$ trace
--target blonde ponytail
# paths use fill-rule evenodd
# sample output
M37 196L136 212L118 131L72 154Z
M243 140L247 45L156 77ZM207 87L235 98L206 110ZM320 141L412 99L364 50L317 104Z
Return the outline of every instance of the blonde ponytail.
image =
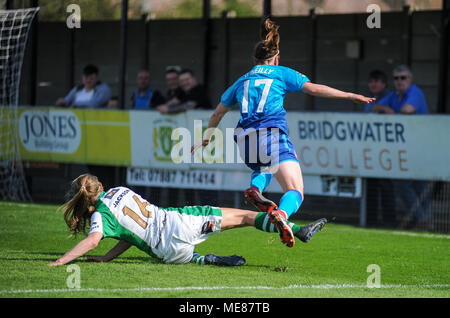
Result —
M72 181L70 190L68 191L67 196L71 199L61 207L64 209L64 219L71 233L75 236L81 232L85 233L86 225L90 220L90 215L95 209L93 199L100 190L101 187L97 177L89 174L84 174Z

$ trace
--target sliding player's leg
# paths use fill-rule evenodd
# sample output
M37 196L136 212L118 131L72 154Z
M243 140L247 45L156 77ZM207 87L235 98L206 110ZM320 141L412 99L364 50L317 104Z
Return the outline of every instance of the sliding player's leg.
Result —
M292 230L294 236L301 240L301 241L305 243L309 242L314 235L318 232L322 230L327 221L324 217L313 222L303 226L287 221L287 223ZM269 214L264 212L259 212L255 220L255 228L266 232L273 233L278 231L274 224L270 222L269 218Z
M278 228L271 224L268 218L268 214L263 212L254 212L249 210L245 210L230 208L220 208L222 216L221 224L220 227L222 231L239 227L252 226L259 230L267 232L279 232ZM196 252L193 252L193 256L190 262L202 265L233 266L237 266L244 265L246 261L243 257L235 255L229 256L220 256L213 254L202 255ZM309 241L315 233L321 230L326 222L326 219L321 219L302 227L294 223L287 223L287 227L291 228L290 233L294 232L296 237L297 237L305 243Z
M212 210L220 210L221 214L220 227L220 231L226 230L239 227L254 226L256 217L258 213L247 210L228 208L209 208ZM191 262L201 265L231 266L240 266L245 264L246 260L242 257L237 255L225 256L221 256L214 254L210 254L202 255L194 251ZM210 222L206 222L207 227L203 226L202 230L205 234L214 232L215 231L206 229L210 226L217 227ZM195 207L198 209L207 210L207 207ZM217 211L213 213L217 215Z
M292 240L294 240L293 236L297 237L302 241L306 243L311 239L313 235L321 230L327 221L327 220L323 218L302 227L294 223L285 221L281 230L276 225L271 223L269 217L270 214L262 212L255 212L248 210L229 208L221 208L222 214L221 229L222 231L238 227L252 226L259 230L267 232L277 232L282 234ZM286 231L286 227L290 229ZM292 234L292 238L288 236Z
M211 206L186 206L184 207L175 207L165 208L166 216L165 225L161 234L161 241L165 242L163 245L158 243L154 251L166 263L178 264L193 263L201 265L232 266L239 266L245 264L245 258L236 255L228 256L220 256L213 254L202 255L195 251L195 246L203 242L211 235L222 231L222 224L223 216L222 209Z
M221 229L222 231L238 227L253 226L255 225L255 220L258 213L253 211L240 209L230 208L220 208L222 213Z
M320 231L323 227L327 221L324 217L306 225L301 226L292 222L287 221L287 223L292 230L295 237L299 238L302 242L306 243L310 241L314 234ZM255 228L265 232L273 233L278 231L274 224L270 222L268 213L260 212L257 216L255 220Z
M256 218L261 214L249 210L245 210L228 208L222 208L222 230L225 230L237 227L250 226L256 227L256 224L261 224L256 222ZM281 241L289 247L294 246L295 242L294 235L291 228L285 219L281 219L276 222L272 222L275 226L280 236Z
M193 252L193 257L191 261L193 263L200 265L204 265L227 266L240 266L245 264L246 262L245 258L241 256L236 255L226 256L220 256L213 254L208 254L204 255L204 256L196 252Z

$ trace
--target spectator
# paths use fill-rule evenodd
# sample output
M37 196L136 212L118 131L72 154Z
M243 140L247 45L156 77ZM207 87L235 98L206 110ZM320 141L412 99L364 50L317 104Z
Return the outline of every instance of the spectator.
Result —
M395 68L393 72L395 89L386 96L378 101L373 107L373 111L375 112L391 114L399 113L404 114L428 114L428 109L427 104L423 93L421 89L413 83L413 75L409 68L403 64Z
M198 84L193 74L192 70L186 69L180 71L177 67L169 67L166 72L166 80L169 89L167 93L167 102L157 108L162 114L174 113L178 113L196 108L211 108L212 104L210 103L203 86ZM178 190L178 193L172 190L172 196L180 198L184 197L187 198L190 204L200 204L209 200L212 202L217 202L219 198L216 191L206 191L191 189L186 189L184 190Z
M389 91L387 87L387 77L385 73L379 70L372 70L369 75L369 81L368 86L370 93L371 97L375 97L376 101L365 105L364 112L368 113L372 111L373 106L381 99L388 95Z
M59 98L56 102L56 106L80 107L95 108L106 107L111 96L111 88L106 84L101 82L99 76L99 71L96 66L89 64L83 69L82 84L73 88L65 98Z
M175 113L182 112L187 110L196 108L211 109L212 105L202 85L198 83L191 69L185 69L180 72L179 77L179 84L181 88L185 94L185 96L172 98L166 104L158 106L158 110L162 113Z
M119 104L119 100L118 96L112 96L108 102L107 108L110 109L120 109Z
M389 179L368 178L367 181L367 221L369 226L377 224L378 211L381 210L382 219L384 227L394 228L396 224L396 219L393 181ZM372 112L373 106L381 99L389 94L387 87L387 77L385 73L379 70L374 70L369 73L369 78L368 87L370 92L370 96L376 98L376 101L365 105L364 112L368 113Z
M157 90L150 86L151 80L150 73L147 69L143 69L138 72L136 81L138 87L136 91L132 96L132 108L137 109L148 109L155 108L165 102L165 99L158 89Z
M178 66L170 66L166 68L166 76L165 74L168 90L166 94L166 103L175 97L177 97L178 99L182 99L184 94L183 90L179 87L179 74L181 70L182 69Z
M111 98L111 88L106 84L101 82L99 76L99 70L95 65L89 64L84 67L82 77L82 84L73 88L65 98L59 98L56 103L57 106L89 108L101 108L106 109L110 103L114 105L114 98ZM89 164L85 167L92 173L95 173L105 178L107 182L113 180L115 167Z
M377 112L389 114L428 114L428 107L422 90L413 83L413 75L409 68L403 64L395 68L393 72L395 90L380 100L372 109ZM421 229L432 230L432 218L430 208L429 187L427 182L414 180L399 180L394 182L395 191L401 200L407 212L406 218L401 222L400 227L413 228L417 230Z
M185 98L182 102L192 101L195 102L195 108L211 109L212 105L203 86L197 82L197 81L192 70L188 69L185 69L180 72L179 78L179 82L180 86L187 96Z

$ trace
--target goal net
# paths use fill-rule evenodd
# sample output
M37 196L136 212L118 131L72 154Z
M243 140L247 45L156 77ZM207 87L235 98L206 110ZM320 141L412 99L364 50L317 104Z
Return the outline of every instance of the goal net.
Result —
M30 9L7 10L0 10L0 200L25 201L30 201L31 197L28 189L20 156L18 130L18 112L19 90L22 66L28 34L33 20L39 8L28 8Z

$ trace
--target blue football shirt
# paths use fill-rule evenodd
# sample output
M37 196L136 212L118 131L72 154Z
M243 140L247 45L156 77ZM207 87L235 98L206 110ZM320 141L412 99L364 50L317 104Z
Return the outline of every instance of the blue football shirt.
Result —
M231 86L224 92L221 98L221 103L228 107L232 107L238 103L240 107L241 118L237 126L245 129L252 128L256 129L276 127L288 134L286 118L286 112L283 105L285 95L289 92L301 92L304 84L309 81L308 77L288 67L272 65L255 65L252 70L241 77Z

